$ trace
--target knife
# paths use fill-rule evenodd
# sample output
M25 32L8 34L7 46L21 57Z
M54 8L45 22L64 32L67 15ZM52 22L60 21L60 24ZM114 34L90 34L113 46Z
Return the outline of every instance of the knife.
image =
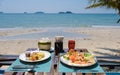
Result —
M32 65L16 65L11 68L15 69L33 69L35 67Z

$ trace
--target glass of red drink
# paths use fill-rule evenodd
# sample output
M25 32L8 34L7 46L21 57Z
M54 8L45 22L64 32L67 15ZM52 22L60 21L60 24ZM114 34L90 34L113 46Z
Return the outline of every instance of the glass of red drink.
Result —
M69 40L68 42L68 46L69 50L72 49L76 48L75 47L75 40Z

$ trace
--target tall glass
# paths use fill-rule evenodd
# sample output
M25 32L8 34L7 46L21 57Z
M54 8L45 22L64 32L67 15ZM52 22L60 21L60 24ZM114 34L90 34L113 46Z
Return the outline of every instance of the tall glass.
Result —
M56 36L55 39L55 55L57 55L61 52L63 52L63 42L64 36Z

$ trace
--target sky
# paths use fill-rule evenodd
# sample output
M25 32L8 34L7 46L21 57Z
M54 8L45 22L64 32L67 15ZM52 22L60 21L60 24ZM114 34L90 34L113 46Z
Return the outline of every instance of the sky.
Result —
M25 12L32 13L40 11L47 13L57 13L61 11L64 12L66 11L70 11L76 13L117 13L117 11L113 9L100 8L86 9L84 8L87 7L90 3L89 4L88 0L0 0L0 11L7 13L21 13Z

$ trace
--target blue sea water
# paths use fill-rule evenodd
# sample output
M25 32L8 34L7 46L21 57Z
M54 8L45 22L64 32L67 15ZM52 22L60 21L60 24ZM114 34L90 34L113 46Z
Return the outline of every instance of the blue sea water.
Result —
M66 32L63 30L68 30L72 28L72 29L84 27L115 27L120 28L120 23L116 23L119 18L120 18L119 15L115 14L27 14L17 13L15 14L11 13L7 13L3 14L0 14L0 30L12 29L13 30L20 29L33 28L37 28L46 30L46 32L34 33L22 34L10 36L0 36L0 40L7 40L24 39L39 39L43 37L54 38L52 37L59 36L64 36L66 38L84 38L89 37L88 35L77 33Z
M120 17L119 15L115 14L46 14L48 13L42 14L36 14L32 13L34 14L30 13L32 14L16 13L3 13L5 14L0 14L0 28L34 28L49 27L85 27L100 26L120 26L120 23L116 23L117 21Z

